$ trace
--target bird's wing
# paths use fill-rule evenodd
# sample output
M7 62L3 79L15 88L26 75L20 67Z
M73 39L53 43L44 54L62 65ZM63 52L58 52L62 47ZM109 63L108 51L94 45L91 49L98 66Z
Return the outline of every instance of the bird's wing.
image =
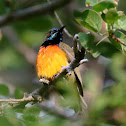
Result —
M64 43L60 42L60 43L59 47L65 52L67 56L68 62L71 62L72 61L74 57L74 53L72 48L68 45ZM83 96L83 92L82 81L81 75L78 67L76 68L75 68L73 72L74 72L74 76L76 77L74 77L76 82L77 82L77 87L79 92L81 96Z
M74 57L74 53L72 48L68 45L62 42L60 42L59 46L66 54L68 61L69 62L71 62L72 61Z

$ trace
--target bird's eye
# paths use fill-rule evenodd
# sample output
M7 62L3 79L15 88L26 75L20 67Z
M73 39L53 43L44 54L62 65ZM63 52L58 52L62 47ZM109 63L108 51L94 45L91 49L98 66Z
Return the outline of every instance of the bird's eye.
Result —
M58 30L53 30L52 33L56 33L57 31Z
M54 30L54 32L57 32L57 30Z
M50 35L52 31L49 31Z
M50 30L48 33L48 37L49 37L58 31L56 30Z

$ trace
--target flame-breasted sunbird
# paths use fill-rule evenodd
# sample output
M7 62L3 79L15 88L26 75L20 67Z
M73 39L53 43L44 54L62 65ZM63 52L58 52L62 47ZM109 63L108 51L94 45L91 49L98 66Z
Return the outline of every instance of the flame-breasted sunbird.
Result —
M69 50L71 50L73 49L64 43L63 42L63 30L64 26L60 28L53 28L48 32L44 42L41 46L38 53L36 63L36 69L38 78L41 79L47 80L47 82L53 80L54 76L60 72L62 68L62 66L67 66L71 60L70 61L69 53L70 55ZM77 84L77 89L81 96L83 96L83 89L81 83L80 77L78 77L78 74L75 69L74 72L74 77Z

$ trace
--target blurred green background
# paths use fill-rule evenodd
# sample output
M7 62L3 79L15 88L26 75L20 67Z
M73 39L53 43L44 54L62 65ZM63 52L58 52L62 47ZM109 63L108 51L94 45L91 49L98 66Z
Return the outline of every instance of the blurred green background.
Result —
M90 61L86 64L80 66L80 69L83 81L84 87L84 96L87 103L88 107L85 111L81 116L81 120L73 122L74 121L67 120L44 111L36 105L32 105L28 104L25 109L20 109L14 110L5 103L0 103L0 125L7 126L44 126L42 125L51 126L67 126L71 125L80 126L126 126L126 58L121 52L117 51L113 51L112 55L108 56L112 52L111 48L109 49L106 57L102 56L95 58L89 53L86 54L86 58ZM25 91L29 93L39 87L40 87L36 74L35 66L36 58L38 51L42 43L47 32L53 27L61 27L58 22L53 12L52 12L42 16L35 17L25 20L12 23L5 26L1 27L0 32L0 98L22 98ZM88 32L88 30L78 24L75 19L73 15L75 10L83 11L86 7L85 6L85 0L75 0L69 4L56 10L60 17L67 30L73 35L79 32ZM16 0L0 0L0 15L8 14L9 12L25 8L36 5L42 5L48 2L45 0ZM73 103L76 107L76 102L72 103L73 101L77 101L76 96L70 94L74 93L73 92L67 93L65 103L59 95L58 99L63 107L67 110L67 108L69 116L75 112L69 107ZM119 0L118 10L122 10L126 14L126 0ZM64 42L71 46L72 46L72 39L70 38L64 33ZM95 34L96 43L101 37ZM66 83L64 90L69 89ZM101 31L104 32L104 26ZM63 85L66 82L62 82ZM103 46L101 49L105 47Z

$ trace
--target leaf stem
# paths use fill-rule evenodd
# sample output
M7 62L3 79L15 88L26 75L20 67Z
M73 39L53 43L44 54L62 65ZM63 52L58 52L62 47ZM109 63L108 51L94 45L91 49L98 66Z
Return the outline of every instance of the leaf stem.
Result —
M108 37L108 35L104 37L95 45L97 46L104 40Z

